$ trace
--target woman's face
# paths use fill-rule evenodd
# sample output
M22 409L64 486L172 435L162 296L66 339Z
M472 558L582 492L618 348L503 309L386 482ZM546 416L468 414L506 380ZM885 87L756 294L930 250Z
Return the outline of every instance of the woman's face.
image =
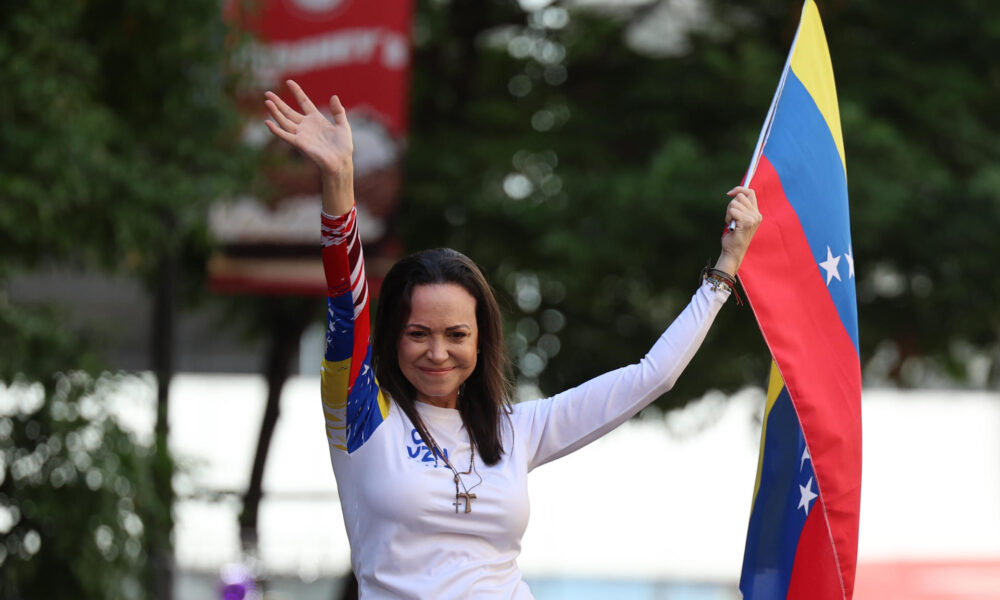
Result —
M478 332L476 317L476 300L464 287L453 283L419 285L413 288L411 300L411 311L399 341L397 356L401 371L417 392L417 400L443 407L456 408L459 388L473 372L477 364Z

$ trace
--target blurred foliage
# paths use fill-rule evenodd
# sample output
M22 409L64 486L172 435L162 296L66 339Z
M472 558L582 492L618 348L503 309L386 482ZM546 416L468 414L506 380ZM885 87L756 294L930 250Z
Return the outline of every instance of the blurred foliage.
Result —
M83 1L26 0L5 6L0 26L0 78L5 83L0 105L0 283L28 269L54 263L126 273L154 285L163 257L171 253L184 263L182 284L192 291L203 287L206 203L230 192L246 179L251 154L239 141L240 118L232 100L233 83L224 66L239 40L228 39L217 0ZM143 598L150 584L148 551L170 547L172 496L156 492L157 472L170 481L171 459L132 439L106 412L105 401L119 384L119 376L99 375L102 364L85 340L76 339L54 307L16 305L0 290L0 382L5 382L0 420L0 593L3 598ZM74 290L65 290L65 298L71 302Z
M137 441L108 415L105 402L118 383L108 375L98 380L81 372L52 376L49 386L16 377L9 386L0 386L4 399L0 419L0 527L3 531L3 542L0 546L0 596L7 599L70 598L134 599L144 597L142 575L145 566L144 547L145 524L139 515L166 508L152 492L150 461L152 446Z
M742 179L798 23L801 2L775 0L753 3L709 2L686 14L682 2L598 11L571 3L517 2L427 2L418 4L412 126L400 225L410 248L445 245L464 251L482 264L510 307L510 339L521 382L536 383L548 394L640 357L693 292L700 267L717 256L726 191ZM989 276L991 263L1000 253L999 143L1000 64L990 56L1000 39L1000 9L969 1L952 3L944 14L934 2L908 3L905 16L878 3L820 2L838 85L846 148L858 282L862 358L867 384L997 383L1000 378L1000 278ZM681 404L711 388L731 390L747 384L763 385L769 359L750 310L729 305L675 391L660 401L664 407ZM664 11L674 33L641 30Z

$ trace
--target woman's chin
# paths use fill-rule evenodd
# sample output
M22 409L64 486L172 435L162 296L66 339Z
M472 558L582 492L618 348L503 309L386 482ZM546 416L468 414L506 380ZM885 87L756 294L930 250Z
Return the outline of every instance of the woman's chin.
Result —
M418 394L417 399L423 402L440 406L448 404L453 404L457 399L457 388L452 389L441 387L443 388L427 388L418 390Z

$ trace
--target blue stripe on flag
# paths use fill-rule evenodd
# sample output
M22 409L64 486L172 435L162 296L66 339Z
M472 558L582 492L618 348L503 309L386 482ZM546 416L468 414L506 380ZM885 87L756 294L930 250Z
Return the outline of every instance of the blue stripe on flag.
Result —
M740 587L745 600L769 600L786 597L800 534L808 513L798 505L803 501L800 486L807 486L812 479L810 490L817 491L811 460L804 458L805 441L787 389L783 387L766 418L762 463L759 488L750 516ZM811 510L818 500L813 499L807 506Z
M782 91L763 153L773 165L779 176L786 196L796 213L808 240L820 276L827 282L827 271L818 265L828 260L828 247L831 256L840 259L836 270L841 280L832 279L827 286L845 329L858 350L857 304L854 281L850 276L847 254L854 255L851 244L845 170L832 135L821 112L799 79L790 69Z

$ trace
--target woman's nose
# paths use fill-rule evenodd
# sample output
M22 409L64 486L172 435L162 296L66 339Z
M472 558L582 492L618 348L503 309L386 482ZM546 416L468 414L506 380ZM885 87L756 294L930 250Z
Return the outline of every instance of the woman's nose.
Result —
M427 354L432 361L439 362L444 361L448 355L446 346L442 340L432 339L429 344Z

